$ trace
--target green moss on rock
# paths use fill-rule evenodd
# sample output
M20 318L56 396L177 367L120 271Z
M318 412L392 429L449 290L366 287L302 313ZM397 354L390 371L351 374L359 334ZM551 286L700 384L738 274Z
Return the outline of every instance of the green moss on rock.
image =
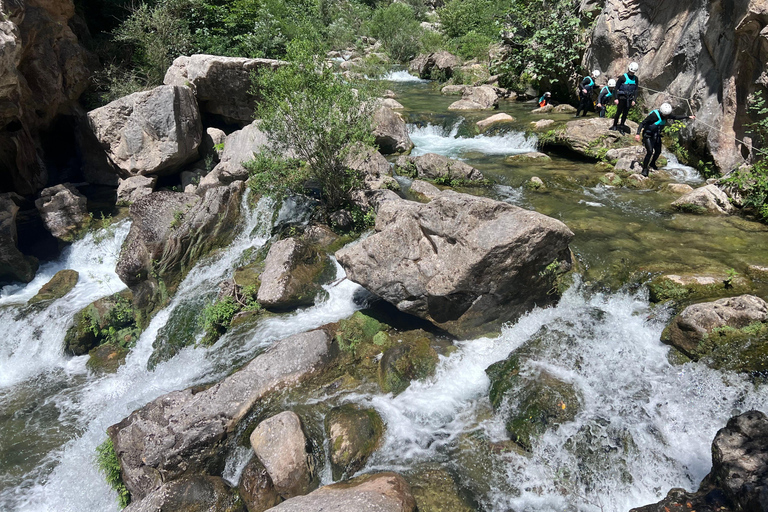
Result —
M664 302L670 300L681 302L686 302L732 296L752 292L753 286L749 279L739 276L733 277L724 272L722 276L708 275L704 276L692 275L662 275L654 277L648 284L650 302Z
M346 404L329 411L325 418L325 430L330 440L330 454L332 471L334 480L339 480L352 475L363 467L370 456L378 448L384 432L384 424L378 413L373 409L363 409L353 404Z
M406 479L410 485L412 494L416 501L418 512L471 512L476 509L470 505L461 494L459 487L450 473L438 466L432 466L406 474Z
M74 270L61 270L54 275L52 279L41 288L36 295L29 300L27 304L31 305L46 301L52 301L63 297L73 289L77 283L79 278L79 273Z
M89 359L86 366L93 371L101 373L114 373L123 364L128 353L128 349L112 343L106 343L98 346L89 351Z
M65 336L65 352L71 355L83 355L100 344L109 343L126 348L133 347L141 332L136 314L131 301L131 292L126 290L95 301L76 314L74 318L74 325L70 327Z
M420 337L416 336L410 336L395 345L384 352L379 365L379 383L382 390L387 393L391 392L396 395L402 392L410 385L410 381L423 379L434 374L438 361L438 353L430 346L430 339L426 337Z

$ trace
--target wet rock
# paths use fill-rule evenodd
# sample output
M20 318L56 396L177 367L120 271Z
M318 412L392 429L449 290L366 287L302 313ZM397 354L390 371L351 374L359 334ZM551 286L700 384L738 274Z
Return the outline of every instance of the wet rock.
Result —
M396 110L404 109L405 107L399 102L391 98L386 98L382 100L381 99L380 104L386 107L391 109Z
M636 172L629 175L626 179L627 185L637 188L643 188L649 185L651 181L651 177L646 177L639 173Z
M430 345L429 339L425 337L406 339L384 352L379 365L379 385L385 393L399 394L407 388L412 380L421 380L434 374L438 361L438 354Z
M141 331L136 315L131 302L131 295L129 291L124 291L96 300L75 314L72 325L65 334L64 343L64 350L66 354L78 356L85 354L100 344L107 342L113 342L127 345L135 342Z
M768 510L768 419L763 412L752 410L737 416L732 417L724 428L719 430L712 443L712 470L703 480L696 492L687 492L683 489L671 489L666 498L658 503L633 509L629 512L665 512L671 510L696 510L700 512L755 512Z
M422 54L413 59L409 64L409 71L416 74L423 79L431 79L448 80L453 74L454 70L460 66L461 62L459 58L446 51L440 51L429 54Z
M464 91L469 86L463 85L446 85L441 88L441 94L448 95L463 95Z
M402 156L397 159L395 163L395 168L398 174L424 179L437 180L442 179L452 181L479 181L485 179L480 171L466 163L433 153L428 153L423 155L415 157L407 156Z
M243 470L238 487L239 493L245 505L249 512L262 512L279 504L283 500L276 491L272 480L263 464L259 461L258 457L252 457Z
M563 147L587 157L597 159L599 150L612 147L617 144L631 145L635 143L624 137L617 131L608 131L614 121L609 118L595 118L587 118L570 121L550 139L546 141L546 147ZM637 124L627 120L626 125L633 134L637 130Z
M723 273L722 275L684 275L668 274L655 277L648 283L649 297L652 302L660 302L668 300L687 301L718 298L751 292L751 286L748 280L740 276Z
M673 202L672 207L682 212L689 213L704 214L702 213L725 214L731 213L734 209L725 193L713 183L696 189Z
M365 475L348 481L323 487L307 495L293 498L271 509L270 512L313 512L336 511L395 512L416 512L416 504L408 484L400 475L393 473L378 473Z
M148 91L138 92L114 101L88 113L89 122L94 133L111 160L125 177L150 174L163 175L173 174L182 166L199 158L198 150L202 137L202 126L197 104L192 90L186 87L164 85Z
M623 180L620 175L613 172L608 172L601 178L601 182L607 185L615 187L621 186L623 184Z
M438 466L421 470L407 475L407 480L411 486L411 490L416 502L419 512L471 512L475 510L461 497L459 488L454 480L448 472Z
M45 301L52 301L63 297L73 289L77 283L79 278L79 273L74 270L61 270L54 275L50 281L43 285L36 295L29 300L28 304L34 304Z
M123 364L128 353L127 349L112 343L105 343L95 347L88 352L89 356L86 366L91 370L97 373L115 373L119 367Z
M735 297L720 299L713 302L696 304L689 306L674 318L662 333L661 341L675 347L691 359L700 360L715 368L723 368L737 371L756 372L768 370L768 326L764 325L768 320L768 304L760 298L752 295L743 295Z
M139 199L152 193L157 182L157 178L153 176L133 176L128 178L119 180L117 192L117 200L118 204L124 204L128 205L132 204Z
M448 110L491 110L497 108L499 98L495 87L484 85L483 86L473 87L467 86L463 92L461 100L453 103L448 107Z
M65 241L72 241L90 219L88 215L86 198L71 184L67 183L43 189L39 198L35 201L35 205L41 216L46 227L51 233L55 237Z
M310 446L303 432L300 418L294 412L286 411L261 422L252 433L250 437L250 442L256 455L264 466L272 480L276 492L285 499L306 494L318 486L319 482L313 472L314 465L311 461L311 453Z
M276 309L288 309L313 304L316 296L321 290L321 278L329 266L329 261L327 257L308 244L296 238L288 238L274 243L271 247L265 261L264 271L261 275L260 280L261 284L258 290L257 300L263 307Z
M490 127L491 125L499 123L505 123L514 122L515 118L505 113L499 113L483 120L477 122L476 125L480 131L483 131Z
M198 54L189 56L181 56L175 59L171 67L167 70L164 80L165 85L191 87L197 99L201 112L218 116L228 123L247 124L251 122L258 97L252 94L253 81L252 74L273 71L286 62L270 59L255 59Z
M437 196L441 191L435 186L428 182L420 180L414 180L410 187L410 191L418 197L420 196L428 200L430 200Z
M399 185L396 180L392 177L392 171L388 161L374 148L365 146L361 144L355 144L350 150L344 161L344 165L349 169L359 171L362 176L364 188L371 190L375 190L386 189L395 190L399 189Z
M559 269L550 273L544 270L557 267L563 271L570 269L570 252L567 245L574 234L560 221L501 202L444 190L428 204L400 200L385 203L379 208L374 234L356 245L337 251L336 256L349 278L396 306L399 310L426 319L458 336L473 332L489 333L494 325L515 319L536 305L540 307L555 302L558 295L549 293Z
M510 155L505 158L505 163L510 164L523 164L527 163L531 161L548 161L552 159L544 153L538 152L529 152L515 155Z
M362 469L369 457L379 446L384 430L384 425L380 416L374 409L364 409L351 403L331 409L325 417L325 428L329 441L333 479L337 481L350 476Z
M413 148L413 144L408 134L407 126L401 116L386 106L380 106L374 113L372 123L374 127L373 135L380 151L384 154L404 153L409 151Z
M221 185L227 185L237 181L245 181L248 177L248 171L243 167L243 163L254 159L254 154L267 144L267 135L258 128L258 121L255 121L242 129L234 132L228 136L224 142L224 146L219 155L219 163L200 181L196 194L201 195L210 188Z
M544 182L539 177L533 176L527 183L526 181L525 187L530 190L538 191L542 191L546 188Z
M568 114L575 113L577 109L574 107L570 105L566 104L562 104L554 107L553 112L555 113Z
M166 483L185 475L220 471L224 468L225 445L240 422L256 404L276 388L295 384L322 370L329 360L330 339L324 331L317 330L292 336L277 342L266 352L258 356L242 369L202 392L194 388L171 392L156 399L108 429L121 465L123 479L133 498L137 500Z
M18 250L17 216L19 207L14 200L21 202L22 198L15 193L0 194L0 282L15 281L30 282L34 277L38 267L36 259L25 256Z
M232 489L222 478L214 476L195 475L165 484L139 501L135 501L123 510L127 512L246 512L245 507L237 491Z
M690 185L679 183L670 183L666 185L661 191L681 196L691 192L694 190Z
M542 107L534 108L536 109L531 110L531 113L536 114L543 114L551 112L554 110L555 106L551 104L549 104Z
M535 130L541 130L546 128L554 124L555 122L554 120L548 119L544 119L536 122L532 122L533 128Z

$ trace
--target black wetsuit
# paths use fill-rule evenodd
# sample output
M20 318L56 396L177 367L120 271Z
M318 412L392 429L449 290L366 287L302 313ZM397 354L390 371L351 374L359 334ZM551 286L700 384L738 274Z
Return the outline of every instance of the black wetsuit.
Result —
M688 116L673 116L675 115L664 116L657 110L653 110L638 127L637 134L640 135L643 131L643 143L646 150L646 155L643 164L642 174L647 177L649 166L655 170L656 162L661 152L662 142L662 132L668 121L672 121L688 119Z
M586 116L587 112L592 109L592 93L595 83L591 76L587 76L582 79L579 90L580 103L575 117L579 117L579 113L583 111L583 116ZM587 93L583 93L586 89Z
M613 96L613 94L609 87L606 84L601 90L598 97L597 102L598 105L601 105L599 113L599 117L604 118L606 112L607 102L610 101Z
M618 102L618 106L614 121L613 128L620 124L624 128L630 106L635 99L639 82L637 76L634 74L625 73L617 80L616 91ZM619 120L621 116L621 122Z

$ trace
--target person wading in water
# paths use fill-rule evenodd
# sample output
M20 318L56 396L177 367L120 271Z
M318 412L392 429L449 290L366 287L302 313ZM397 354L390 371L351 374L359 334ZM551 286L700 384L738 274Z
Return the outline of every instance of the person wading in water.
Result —
M624 133L627 131L625 125L630 106L635 106L635 100L638 87L638 79L635 74L639 68L638 63L632 62L628 67L628 72L624 74L617 80L616 85L617 97L614 101L618 108L614 118L614 122L610 130L618 130Z
M662 132L668 121L672 121L688 119L695 119L695 116L677 116L671 115L672 111L672 106L665 101L658 110L653 110L638 127L637 133L635 137L639 143L641 131L643 136L643 144L646 150L646 155L643 164L642 175L647 177L649 174L649 169L657 170L656 166L656 162L661 152L662 142Z

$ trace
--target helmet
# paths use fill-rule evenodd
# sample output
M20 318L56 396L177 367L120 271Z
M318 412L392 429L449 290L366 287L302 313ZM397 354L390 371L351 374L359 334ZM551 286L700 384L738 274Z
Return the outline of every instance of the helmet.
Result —
M547 92L543 95L546 97L551 97L551 92Z
M628 69L629 72L633 73L637 72L639 68L639 64L635 62L633 62L629 64Z
M594 70L592 73L592 75L594 78L598 78L601 74L602 73L598 70Z
M609 88L610 87L615 87L616 85L616 80L614 79L610 79L607 84Z
M661 114L666 116L667 115L671 114L672 110L672 106L668 103L667 104L666 102L661 105L659 111L660 109Z

